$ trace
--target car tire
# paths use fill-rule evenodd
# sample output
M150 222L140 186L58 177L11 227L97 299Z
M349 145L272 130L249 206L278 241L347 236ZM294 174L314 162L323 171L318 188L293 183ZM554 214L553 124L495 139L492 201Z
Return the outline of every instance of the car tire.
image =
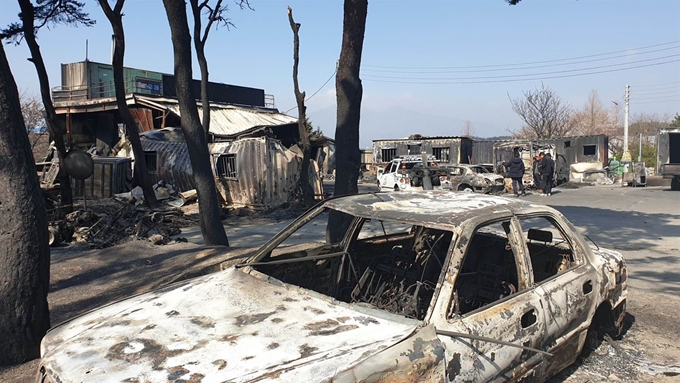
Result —
M474 192L474 191L470 186L464 185L466 186L460 186L458 190L463 192L470 193Z
M399 191L399 189L398 185L395 184L394 189L394 191Z
M680 191L680 177L673 177L671 181L671 190L676 191Z

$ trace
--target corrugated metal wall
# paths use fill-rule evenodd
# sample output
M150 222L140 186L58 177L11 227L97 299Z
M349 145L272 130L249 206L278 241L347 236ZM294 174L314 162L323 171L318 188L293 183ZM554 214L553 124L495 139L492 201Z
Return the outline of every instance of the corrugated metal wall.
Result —
M153 183L163 180L173 184L178 190L183 191L194 189L193 174L187 146L184 142L170 142L145 139L142 135L141 139L142 145L144 151L155 151L157 154L157 172L149 174Z
M480 141L474 140L472 143L472 164L494 164L494 153L493 148L495 141Z
M235 154L236 169L237 175L236 179L220 178L217 183L221 193L228 202L258 207L277 206L290 201L293 199L298 180L301 161L291 150L285 148L276 140L265 137L247 138L227 143L217 143L210 145L214 164L220 154Z

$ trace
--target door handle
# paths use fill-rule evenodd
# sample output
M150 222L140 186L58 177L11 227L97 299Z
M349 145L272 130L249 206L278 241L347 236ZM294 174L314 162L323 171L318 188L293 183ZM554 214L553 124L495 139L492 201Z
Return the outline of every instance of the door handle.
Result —
M528 311L522 315L521 320L521 324L522 328L526 328L536 323L537 320L535 308L534 310L533 308Z

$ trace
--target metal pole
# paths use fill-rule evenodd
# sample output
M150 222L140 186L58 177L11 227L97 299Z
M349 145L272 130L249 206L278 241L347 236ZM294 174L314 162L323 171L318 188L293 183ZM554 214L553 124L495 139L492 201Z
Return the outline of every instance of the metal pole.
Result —
M640 131L639 136L639 149L638 158L638 162L642 162L642 135Z
M624 124L624 139L623 156L622 161L630 161L631 158L628 146L628 138L629 116L629 103L630 87L627 83L625 93L625 101Z

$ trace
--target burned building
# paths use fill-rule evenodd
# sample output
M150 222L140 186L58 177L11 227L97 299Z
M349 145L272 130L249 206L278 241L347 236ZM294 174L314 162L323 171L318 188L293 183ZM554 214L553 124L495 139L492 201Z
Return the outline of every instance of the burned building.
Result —
M295 195L301 165L301 153L297 146L300 139L296 118L280 113L274 108L273 97L265 94L265 90L210 82L208 89L210 101L210 136L213 143L209 145L218 190L225 202L253 206L274 206L291 200ZM56 110L66 127L67 146L84 150L101 157L121 157L134 159L116 103L111 65L86 61L62 65L62 85L52 90ZM180 192L194 188L190 159L182 131L179 104L175 96L174 76L150 71L124 68L126 101L139 128L146 164L153 182L162 181L173 183ZM200 82L195 80L192 84L199 95ZM321 194L320 183L315 182L315 193ZM197 106L200 114L204 106L199 102ZM319 147L329 147L322 143Z
M394 157L406 155L417 155L422 154L433 155L440 163L445 164L471 163L472 157L472 139L465 137L429 137L418 135L413 135L408 138L402 139L389 139L373 140L373 158L374 164L384 164L390 162Z
M555 162L556 182L561 183L577 178L574 170L575 164L582 164L575 168L601 169L609 164L609 148L608 135L590 135L588 136L564 137L544 139L531 139L503 140L495 141L493 145L493 157L497 173L503 173L502 163L512 158L514 152L518 151L525 164L525 168L529 170L526 179L531 179L531 170L533 166L533 158L541 152L551 154ZM488 153L480 154L478 156L487 156Z
M108 156L123 133L123 123L116 106L116 97L113 82L113 69L111 65L89 61L61 64L61 86L53 88L52 93L56 113L66 128L66 139L68 147L88 149L95 147L97 154ZM124 81L127 104L141 132L177 125L167 121L167 111L162 107L151 107L138 103L138 98L157 99L173 99L175 95L175 76L152 71L130 68L124 68ZM210 102L247 106L265 109L274 109L273 96L264 94L265 90L210 82L208 88ZM196 94L200 94L200 81L194 80L192 85Z

